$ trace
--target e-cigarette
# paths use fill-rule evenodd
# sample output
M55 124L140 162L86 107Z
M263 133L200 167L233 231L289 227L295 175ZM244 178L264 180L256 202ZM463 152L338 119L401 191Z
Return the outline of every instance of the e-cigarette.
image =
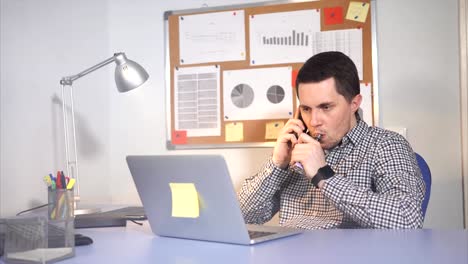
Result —
M291 169L295 172L303 175L304 174L304 170L302 164L299 162L297 162L293 165L292 165ZM322 136L321 134L317 134L317 136L313 138L316 140L319 142L320 142Z

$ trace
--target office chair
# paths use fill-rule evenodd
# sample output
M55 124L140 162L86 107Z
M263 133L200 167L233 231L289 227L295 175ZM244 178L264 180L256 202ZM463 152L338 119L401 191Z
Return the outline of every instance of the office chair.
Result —
M425 215L427 208L430 196L431 190L431 181L432 183L431 177L431 173L428 165L422 156L417 153L415 153L418 165L421 171L423 179L425 183L425 186L426 190L424 199L422 205L422 209L423 217L424 219Z

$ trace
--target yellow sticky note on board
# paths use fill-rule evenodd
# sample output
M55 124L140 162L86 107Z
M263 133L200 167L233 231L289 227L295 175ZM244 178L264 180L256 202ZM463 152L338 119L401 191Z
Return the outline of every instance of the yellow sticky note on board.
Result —
M242 141L244 140L243 135L243 123L241 122L233 122L231 123L227 123L225 126L225 141L228 142Z
M370 5L370 3L360 2L350 2L347 13L346 18L346 19L360 22L364 23L366 20Z
M277 121L275 122L270 122L266 123L265 134L265 139L277 139L278 135L280 131L284 125L284 122L282 121Z
M199 218L199 205L198 194L195 185L192 183L169 183L171 191L172 197L172 217Z

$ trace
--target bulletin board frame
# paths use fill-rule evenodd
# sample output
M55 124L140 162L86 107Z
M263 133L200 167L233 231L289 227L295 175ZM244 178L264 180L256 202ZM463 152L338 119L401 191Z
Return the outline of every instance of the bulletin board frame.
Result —
M363 33L363 77L361 84L370 84L371 90L371 104L373 125L379 125L378 82L377 48L375 0L357 0L370 4L368 15L364 23L346 21L344 27L329 25L324 27L324 15L322 9L327 7L342 6L345 14L350 0L340 0L296 1L275 1L212 7L204 7L196 9L174 10L164 12L165 42L165 86L166 108L166 146L168 150L187 149L194 149L264 147L273 147L276 141L272 139L265 140L265 129L257 129L261 126L265 127L267 122L285 122L290 118L267 120L248 120L234 121L234 123L242 123L244 128L243 139L236 142L226 141L225 126L232 121L226 121L223 117L223 95L220 96L220 115L221 133L217 136L198 136L192 137L185 134L180 135L175 128L175 110L174 101L175 85L174 70L186 67L201 67L211 65L216 65L220 67L221 76L218 80L221 92L224 92L222 72L229 70L255 69L291 66L296 72L304 63L285 63L255 66L249 65L249 34L248 17L252 14L265 14L305 10L320 10L321 31L341 29L350 29L354 27L362 29ZM199 63L187 65L181 65L179 55L179 27L177 22L180 18L193 15L223 12L243 9L245 13L246 57L245 61L239 61ZM293 109L296 109L297 103L295 88L291 86L293 97Z

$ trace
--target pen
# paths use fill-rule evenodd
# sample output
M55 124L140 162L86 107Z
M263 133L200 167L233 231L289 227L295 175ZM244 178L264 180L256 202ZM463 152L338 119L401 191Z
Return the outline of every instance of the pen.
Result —
M56 183L56 187L57 189L61 189L62 187L61 176L60 171L57 171Z
M61 188L64 189L66 188L66 179L62 170L60 173L60 176Z

